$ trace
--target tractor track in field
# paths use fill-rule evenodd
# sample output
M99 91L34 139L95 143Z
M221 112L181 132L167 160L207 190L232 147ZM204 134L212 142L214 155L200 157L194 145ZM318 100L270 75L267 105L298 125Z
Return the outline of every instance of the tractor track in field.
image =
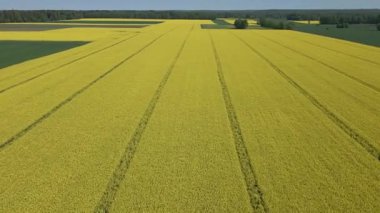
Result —
M165 35L174 30L176 28L173 28L154 39L140 49L124 59L120 62L107 71L105 72L89 83L55 106L50 110L37 119L25 128L20 131L7 140L0 144L0 152L5 148L9 146L15 142L17 140L22 137L35 127L45 120L64 106L69 103L74 99L91 87L104 78L110 74L119 67L140 53L153 44Z
M79 58L73 60L64 64L49 70L22 81L12 85L0 90L0 94L17 87L32 81L50 73L51 73L65 67L81 60L89 57L93 55L106 50L131 39L134 38L140 34L137 34L132 36L117 42L113 44L98 50L92 52Z
M250 44L240 37L233 33L233 35L239 39L243 43L256 54L270 65L272 68L274 70L291 85L305 97L324 114L336 125L349 136L354 140L371 155L380 161L380 151L375 148L365 137L361 135L326 107L326 106L319 102L317 98L316 98L301 86L278 67L265 56L253 47Z
M228 116L232 133L234 138L235 146L239 161L240 165L245 181L247 189L250 199L251 207L256 211L269 212L268 206L266 204L263 193L259 185L257 176L256 174L250 158L248 152L243 136L237 116L236 112L234 108L228 87L224 77L221 61L218 53L216 47L214 40L211 34L209 34L217 66L217 70L219 81L222 91L226 109Z
M161 94L164 89L166 84L168 81L175 66L183 51L189 37L194 28L194 24L188 33L185 38L178 52L173 61L170 65L167 71L163 77L160 83L148 105L135 130L132 137L129 142L120 160L118 165L115 169L99 202L97 206L95 207L94 212L109 212L120 186L123 181L133 159L139 143L144 132L147 126L157 104L160 98Z
M337 53L350 57L364 61L370 63L377 65L380 65L380 63L378 62L373 61L362 57L350 54L337 50L320 45L313 43L309 41L303 40L301 39L300 41L304 42L317 47L332 51L333 52Z
M341 70L322 61L313 57L310 56L302 52L287 46L282 44L281 43L262 35L258 35L265 39L282 47L292 51L307 58L325 66L340 74L341 74L348 78L373 90L376 92L380 92L380 88L377 87L362 80L358 78L348 74Z

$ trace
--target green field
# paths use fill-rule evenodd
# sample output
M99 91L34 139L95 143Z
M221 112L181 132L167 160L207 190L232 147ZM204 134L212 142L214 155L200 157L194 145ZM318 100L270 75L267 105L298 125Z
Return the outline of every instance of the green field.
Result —
M24 61L30 60L48 55L66 50L86 44L86 42L66 42L44 41L0 41L0 69L8 66L20 63Z
M123 21L107 20L103 20L99 21L95 20L70 20L68 21L59 21L59 23L71 23L88 24L124 24L129 25L133 24L142 25L146 25L159 24L163 22L159 21L146 21L142 20L136 21Z
M214 19L216 20L212 20L212 23L206 24L201 24L201 28L204 29L233 29L235 28L232 24L225 21L226 20L218 19Z
M16 23L18 24L0 24L0 32L15 32L19 31L23 32L42 31L56 30L70 28L112 28L110 29L117 28L143 28L149 26L144 24L139 25L135 24L124 25L102 24L82 24L68 23L64 24L62 23L56 24L52 23L46 24L22 24Z
M349 25L349 28L345 29L340 29L336 28L336 25L328 25L310 24L294 23L293 28L295 30L303 32L326 36L334 38L347 40L349 41L356 42L364 44L376 46L380 47L380 31L377 30L376 25L362 24L357 24Z
M204 29L235 29L234 22L237 19L228 18L230 19L218 19L212 20L212 23L208 24L201 24L201 28ZM256 21L252 19L250 19L249 21L248 19L249 25L247 29L261 29L261 27L257 25Z

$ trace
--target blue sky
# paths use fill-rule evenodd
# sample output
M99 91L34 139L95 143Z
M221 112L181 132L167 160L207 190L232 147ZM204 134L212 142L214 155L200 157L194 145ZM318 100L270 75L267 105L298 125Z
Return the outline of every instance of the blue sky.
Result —
M0 9L101 9L138 10L149 9L154 10L177 9L186 9L190 10L195 9L277 9L349 9L353 8L357 9L372 8L380 8L380 0L286 0L216 0L0 0Z

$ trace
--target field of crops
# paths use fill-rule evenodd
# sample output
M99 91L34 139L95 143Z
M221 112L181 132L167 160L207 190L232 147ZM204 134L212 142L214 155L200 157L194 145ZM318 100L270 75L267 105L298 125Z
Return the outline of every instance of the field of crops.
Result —
M298 21L294 21L295 23L306 24L310 24L315 25L320 24L320 21L318 20L309 20L311 21L307 20L302 20Z
M315 21L312 21L309 25L307 21L299 21L294 23L293 29L298 31L303 32L340 39L361 43L366 45L370 45L380 47L380 31L378 31L375 24L352 24L347 28L337 28L336 25L324 25L326 24L321 25Z
M41 57L47 55L66 50L85 44L87 42L71 42L67 41L63 42L45 41L0 41L0 68L2 68L28 60Z
M79 42L81 45L28 58L20 51L11 57L18 58L18 63L6 64L0 72L0 212L380 212L380 48L295 31L202 29L200 24L212 24L211 21L168 20L142 28L104 28L100 26L92 28L68 28L39 31L0 31L0 42L51 41ZM91 19L83 22L96 21L103 24L104 20ZM115 18L114 23L124 21Z

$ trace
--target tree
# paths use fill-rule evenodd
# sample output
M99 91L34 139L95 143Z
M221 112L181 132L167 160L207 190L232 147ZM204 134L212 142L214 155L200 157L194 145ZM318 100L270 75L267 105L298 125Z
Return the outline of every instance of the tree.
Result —
M378 31L380 31L380 23L376 25L378 26L377 27Z
M283 20L286 25L286 19L291 20L320 20L320 24L329 24L336 25L342 18L344 22L350 24L370 24L375 25L380 22L380 9L370 9L368 10L265 10L259 11L253 10L205 11L201 10L195 11L181 11L171 10L161 11L147 10L143 11L129 10L88 10L84 11L56 10L0 10L0 22L30 22L53 21L70 19L85 18L147 18L152 19L156 18L171 19L207 19L212 20L216 18L237 17L248 19L253 18L258 19L263 18Z
M289 30L293 28L293 24L291 22L284 20L268 18L260 18L258 24L263 27L267 28L278 29L289 29Z
M339 23L335 26L338 28L349 28L349 24L345 22L341 23Z
M339 21L336 26L338 28L348 28L349 26L348 22L342 17L339 19Z
M299 20L303 20L303 19L299 14L293 13L292 14L288 14L287 16L287 20L294 20L298 21Z
M245 19L239 19L235 20L234 24L236 29L246 29L248 26L248 21Z

